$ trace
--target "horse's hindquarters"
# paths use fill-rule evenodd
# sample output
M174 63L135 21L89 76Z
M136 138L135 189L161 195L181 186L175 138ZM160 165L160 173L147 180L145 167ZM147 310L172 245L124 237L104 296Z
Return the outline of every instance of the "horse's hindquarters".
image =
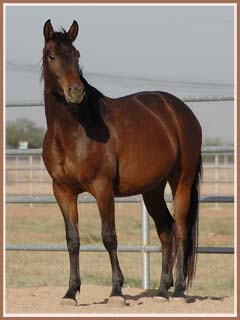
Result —
M128 142L123 146L119 155L119 194L122 195L143 193L144 192L159 184L162 180L168 176L168 174L176 164L177 158L177 146L173 145L169 137L159 125L158 127L151 127L148 131L142 130L128 137Z
M160 183L164 179L168 179L170 172L181 170L182 166L191 168L198 159L201 148L201 130L198 122L192 112L182 101L171 95L165 93L155 92L148 92L146 93L141 93L115 100L114 108L111 108L113 117L113 124L117 137L118 166L119 170L118 174L119 178L118 190L120 195L128 195L132 194L143 193Z

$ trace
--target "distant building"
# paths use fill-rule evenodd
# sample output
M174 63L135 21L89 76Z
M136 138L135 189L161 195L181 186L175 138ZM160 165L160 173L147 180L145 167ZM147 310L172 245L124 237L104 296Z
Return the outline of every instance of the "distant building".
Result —
M18 149L24 150L28 149L28 142L26 141L20 141L18 147Z

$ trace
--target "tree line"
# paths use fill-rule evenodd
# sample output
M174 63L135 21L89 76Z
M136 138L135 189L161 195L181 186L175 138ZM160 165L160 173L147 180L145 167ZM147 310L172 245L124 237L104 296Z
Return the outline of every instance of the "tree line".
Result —
M42 128L37 126L34 122L28 119L24 118L20 119L15 120L17 121L8 121L6 124L6 144L7 148L18 148L20 142L24 141L28 142L28 148L41 148L42 146L45 133L46 130Z

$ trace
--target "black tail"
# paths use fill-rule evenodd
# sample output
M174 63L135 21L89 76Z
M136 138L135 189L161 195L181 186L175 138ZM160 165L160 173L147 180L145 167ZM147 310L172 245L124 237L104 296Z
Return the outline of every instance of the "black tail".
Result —
M200 182L202 178L202 158L200 154L197 168L195 177L194 182L192 186L190 201L190 205L187 223L188 231L188 245L186 254L187 260L187 287L191 286L196 270L196 266L197 254L196 250L198 246L198 231L199 209L199 190Z

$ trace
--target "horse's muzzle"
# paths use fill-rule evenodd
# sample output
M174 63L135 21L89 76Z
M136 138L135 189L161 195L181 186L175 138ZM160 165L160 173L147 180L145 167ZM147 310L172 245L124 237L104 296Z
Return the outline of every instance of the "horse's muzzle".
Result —
M65 94L66 101L69 103L81 103L83 100L85 96L86 92L85 93L85 88L82 86L75 85L71 85L68 90L67 94Z

